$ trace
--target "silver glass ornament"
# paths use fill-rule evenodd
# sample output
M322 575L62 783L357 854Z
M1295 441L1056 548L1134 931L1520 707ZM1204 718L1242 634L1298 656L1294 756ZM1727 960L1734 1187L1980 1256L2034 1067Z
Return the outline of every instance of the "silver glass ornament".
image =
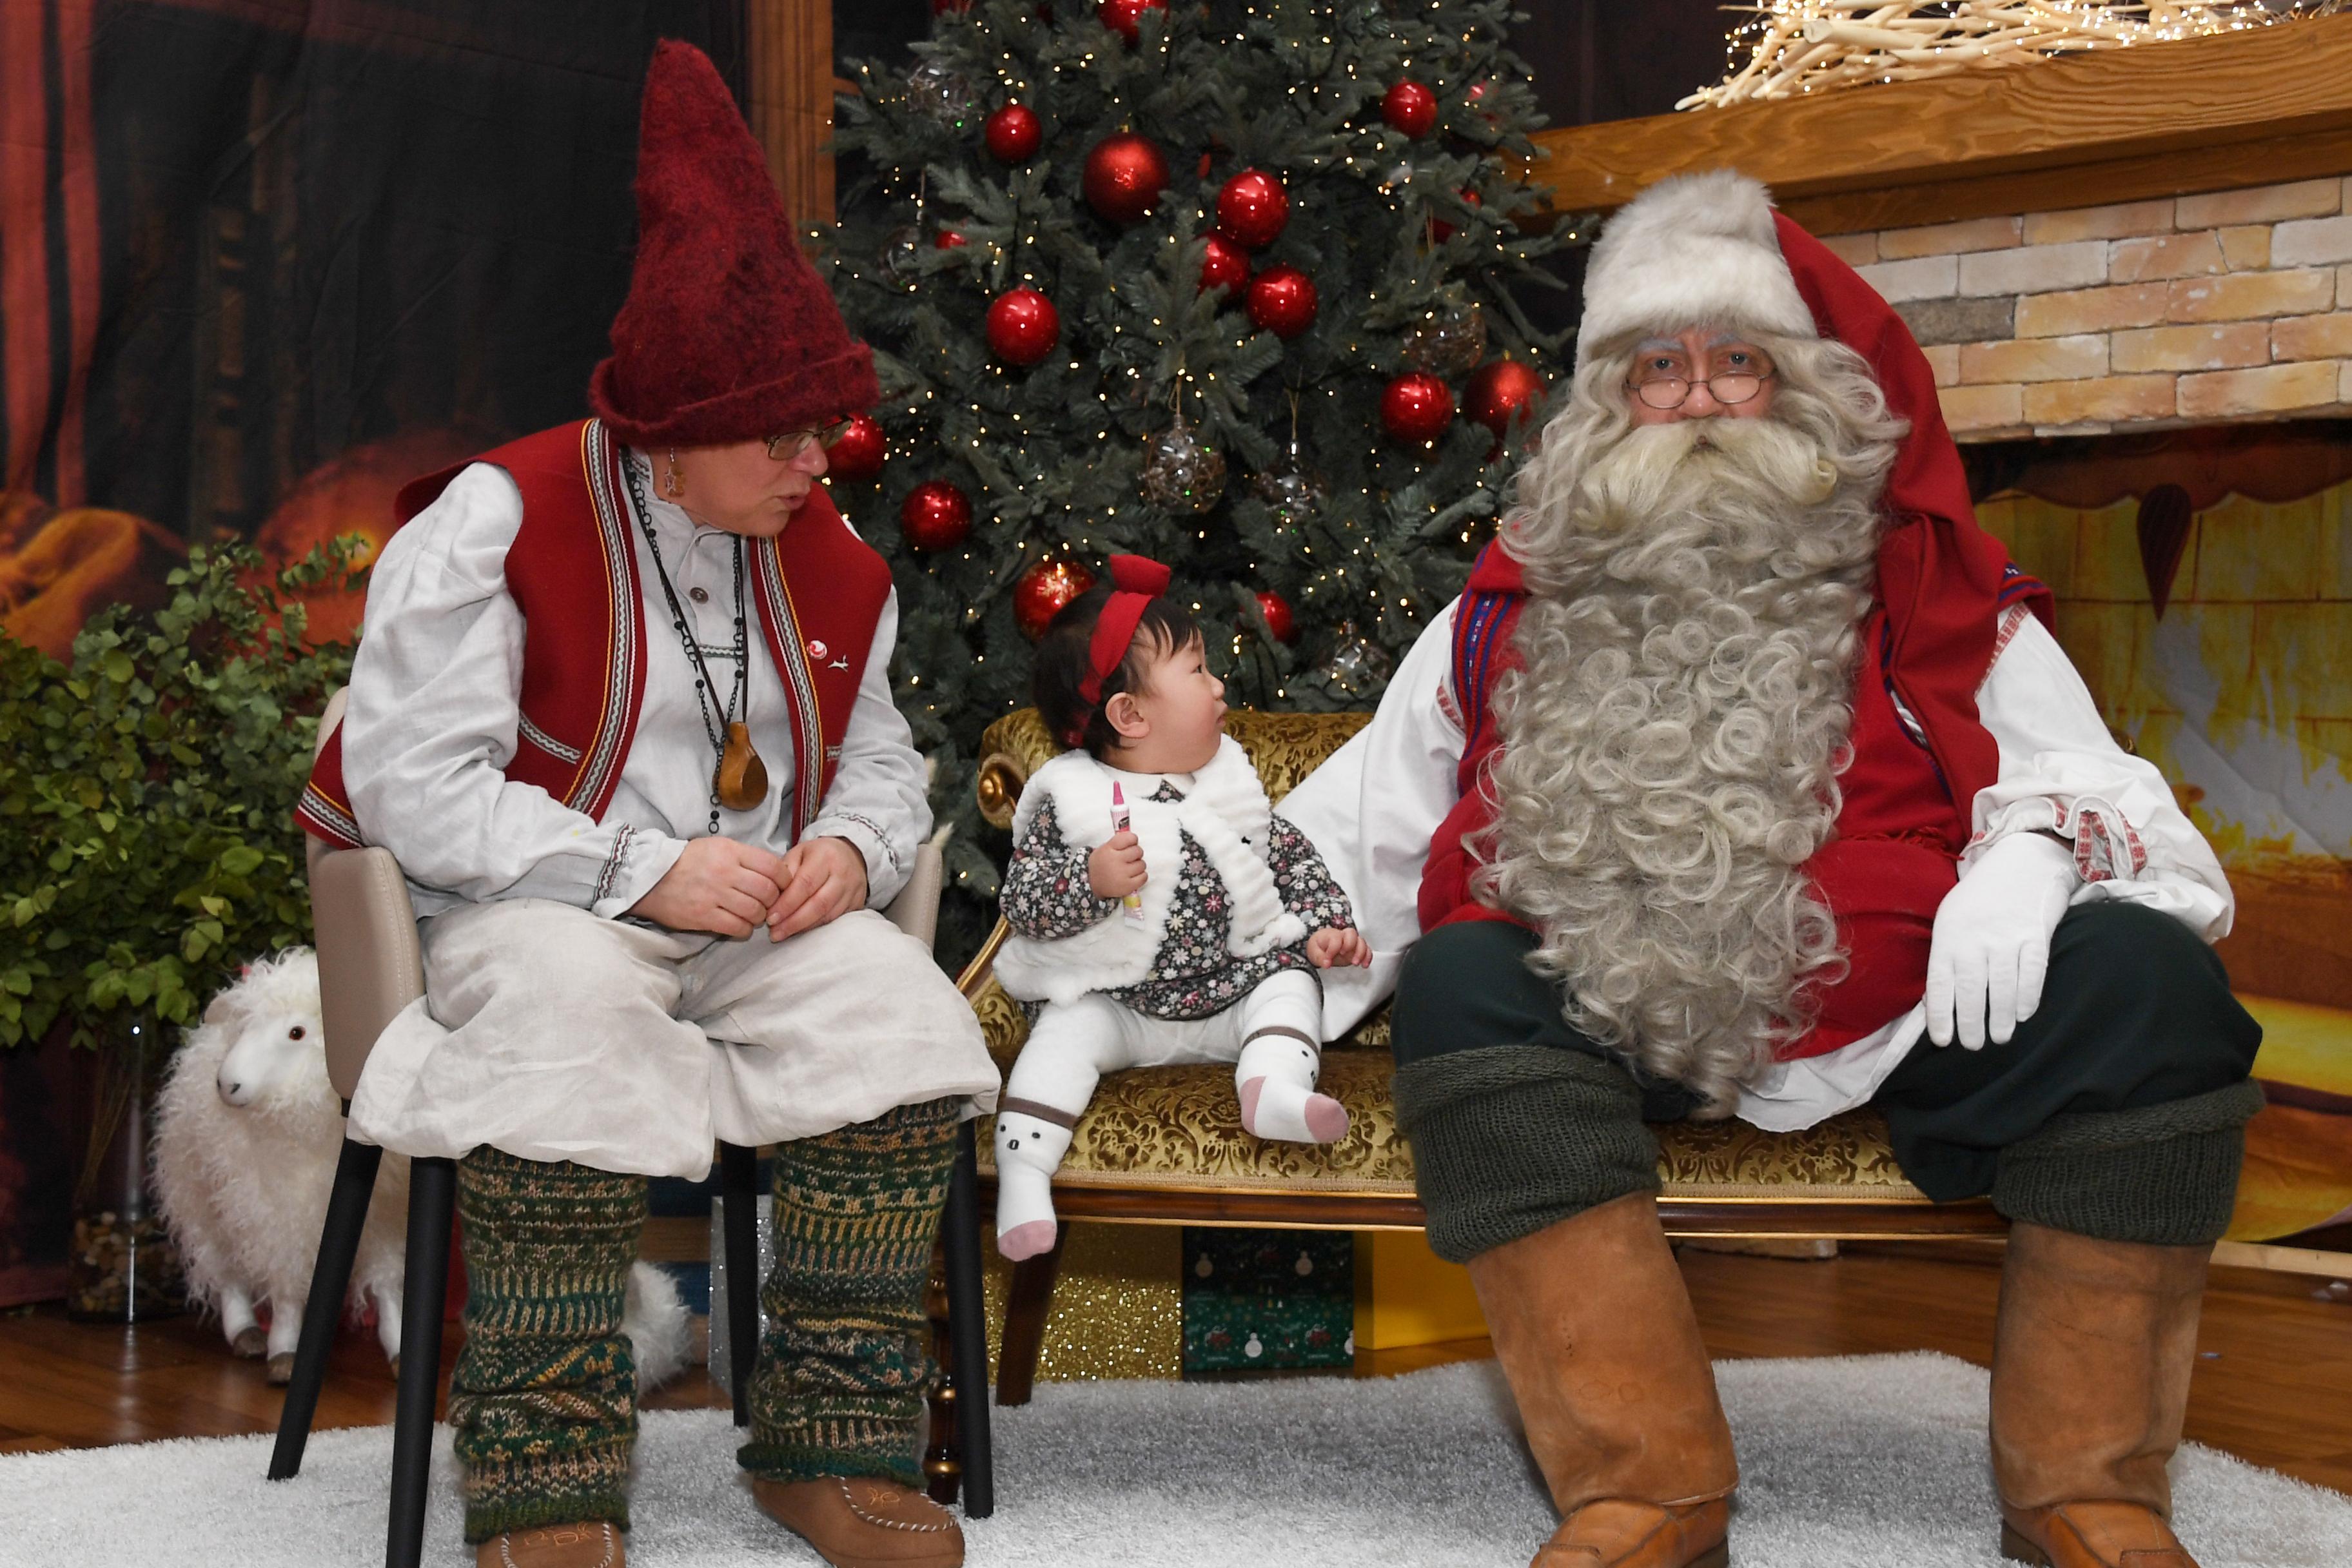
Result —
M951 127L960 126L973 115L978 100L968 79L935 61L918 66L907 78L907 100L913 110L936 122Z
M1297 528L1311 519L1329 500L1328 481L1307 460L1301 446L1294 437L1273 466L1257 473L1252 479L1252 492L1269 508L1276 528L1286 531Z
M1485 362L1488 342L1488 330L1482 309L1475 302L1454 300L1437 304L1405 330L1402 342L1402 355L1408 368L1453 380L1465 375Z
M1344 622L1339 629L1330 656L1321 672L1334 692L1349 697L1370 698L1387 682L1394 665L1387 650L1357 631L1352 622Z
M1143 443L1144 460L1139 476L1139 490L1145 501L1180 514L1207 512L1223 497L1228 469L1223 456L1200 443L1192 430L1180 421L1169 429L1146 437Z
M880 265L885 274L894 281L911 284L919 273L920 261L926 249L920 230L909 224L894 230L884 240L880 255Z

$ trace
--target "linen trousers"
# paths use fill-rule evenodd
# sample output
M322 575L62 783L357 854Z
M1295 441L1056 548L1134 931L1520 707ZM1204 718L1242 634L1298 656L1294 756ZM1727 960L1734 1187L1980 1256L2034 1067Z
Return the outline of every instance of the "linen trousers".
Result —
M400 1014L375 1047L352 1103L352 1126L360 1138L410 1155L457 1157L484 1144L530 1161L569 1161L612 1172L700 1179L709 1167L715 1140L750 1146L804 1138L874 1119L898 1107L952 1097L971 1100L967 1114L992 1110L999 1080L972 1011L923 945L873 910L858 910L777 943L761 931L738 940L603 919L554 900L515 899L466 906L421 921L426 996Z

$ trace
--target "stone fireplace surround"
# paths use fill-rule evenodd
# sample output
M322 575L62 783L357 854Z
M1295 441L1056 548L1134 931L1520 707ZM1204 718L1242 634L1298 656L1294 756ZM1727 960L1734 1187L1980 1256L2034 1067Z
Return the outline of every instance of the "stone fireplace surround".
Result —
M1826 241L1903 313L1932 362L1947 419L1962 442L2341 415L2352 411L2352 175L1826 237Z

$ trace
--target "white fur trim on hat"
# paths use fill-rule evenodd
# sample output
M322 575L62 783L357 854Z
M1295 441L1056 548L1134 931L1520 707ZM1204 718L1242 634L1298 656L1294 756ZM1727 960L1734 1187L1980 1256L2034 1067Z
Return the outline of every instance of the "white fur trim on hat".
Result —
M1694 326L1710 325L1804 338L1819 335L1779 246L1769 190L1759 182L1732 171L1719 170L1669 178L1647 189L1612 218L1592 248L1586 274L1584 310L1578 338L1579 359L1640 336L1670 336Z

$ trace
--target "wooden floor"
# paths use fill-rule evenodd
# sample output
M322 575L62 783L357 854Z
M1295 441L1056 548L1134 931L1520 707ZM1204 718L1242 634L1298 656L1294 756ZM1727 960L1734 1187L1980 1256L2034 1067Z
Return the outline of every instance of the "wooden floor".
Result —
M261 1363L233 1360L212 1325L178 1318L129 1331L70 1323L53 1307L0 1315L0 1453L273 1430L281 1395L265 1384ZM1940 1247L1852 1248L1832 1260L1807 1261L1685 1251L1682 1260L1711 1353L1718 1357L1848 1354L1932 1349L1983 1363L1989 1357L1998 1273L1995 1247L1950 1243ZM2352 1492L2352 1291L2333 1290L2323 1278L2218 1269L2206 1305L2188 1422L2188 1436L2305 1479ZM388 1423L393 1416L393 1378L372 1338L352 1333L340 1340L317 1421L320 1427ZM1388 1375L1489 1352L1484 1341L1364 1355L1359 1375ZM703 1378L689 1376L647 1400L655 1408L719 1403Z

